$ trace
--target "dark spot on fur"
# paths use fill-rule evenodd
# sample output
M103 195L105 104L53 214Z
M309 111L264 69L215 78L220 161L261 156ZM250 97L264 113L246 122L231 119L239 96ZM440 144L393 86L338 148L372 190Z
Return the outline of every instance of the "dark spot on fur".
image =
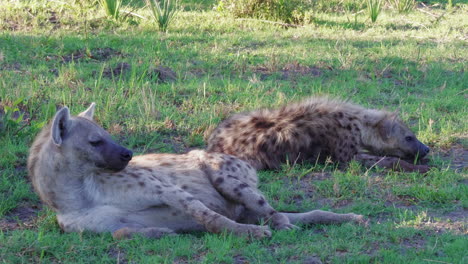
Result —
M269 212L268 215L272 216L273 215L277 212L273 210Z
M180 187L184 190L188 189L188 186L187 185L183 185Z
M224 182L224 178L220 177L219 177L215 180L215 184L217 184L218 185L223 183Z
M173 216L177 216L179 214L176 212L172 212L171 215Z
M232 178L238 180L240 179L236 176L231 175L227 175L228 178Z
M351 125L348 124L346 127L347 130L351 131L352 127L351 129Z
M129 172L129 175L134 178L139 178L139 175L135 173L131 172Z
M152 169L151 169L147 167L141 167L141 169L151 172L152 172Z
M249 187L249 185L245 183L242 183L238 185L238 188L241 189Z
M139 185L142 187L146 186L145 185L145 183L141 181L140 180Z
M157 190L156 193L160 195L161 194L163 194L163 191L161 190Z
M191 201L195 199L194 197L187 197L186 199L187 201Z
M252 123L253 123L255 128L260 129L266 129L270 128L274 126L274 123L271 122L264 119L261 119L256 117L252 119Z
M262 197L259 201L258 199L258 203L261 207L262 206L265 204L265 201Z
M126 186L128 189L132 187L132 184L127 184Z

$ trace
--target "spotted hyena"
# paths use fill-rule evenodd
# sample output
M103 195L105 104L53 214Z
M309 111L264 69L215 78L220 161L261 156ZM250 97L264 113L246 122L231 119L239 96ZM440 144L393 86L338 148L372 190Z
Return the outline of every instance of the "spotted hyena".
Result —
M288 161L292 163L299 161L306 161L315 162L330 157L344 166L360 152L364 150L374 155L383 156L391 156L407 159L422 158L429 152L429 148L419 141L406 125L393 113L379 110L368 109L349 103L322 97L316 97L294 104L284 106L278 109L266 109L234 115L221 123L213 132L208 139L208 151L230 154L246 161L257 169L278 169L282 162Z
M107 132L92 120L95 105L93 103L85 112L73 117L66 106L58 111L53 120L37 137L33 144L28 161L28 170L35 189L43 201L56 211L59 225L65 231L70 232L87 230L97 232L112 232L115 238L127 237L137 233L150 237L158 237L179 232L202 230L218 233L224 231L232 232L238 235L251 235L258 238L270 236L269 226L255 225L262 221L268 223L275 229L293 229L296 223L337 223L349 221L362 222L362 216L354 214L339 214L317 210L304 213L281 213L272 208L257 188L257 177L254 168L247 163L230 155L195 150L185 154L148 154L134 157L131 151L115 143Z

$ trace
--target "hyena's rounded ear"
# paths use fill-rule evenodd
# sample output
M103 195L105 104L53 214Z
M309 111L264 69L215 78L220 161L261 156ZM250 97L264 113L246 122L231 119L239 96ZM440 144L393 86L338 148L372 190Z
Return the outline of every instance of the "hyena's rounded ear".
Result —
M51 132L52 140L55 145L59 146L62 144L62 140L65 135L69 130L71 125L70 116L70 112L68 108L64 107L58 111L55 116L52 122L52 128L51 126L52 134Z
M378 125L377 125L380 136L384 139L389 139L394 132L396 128L397 123L395 118L393 117L383 119L380 123L379 121Z
M83 117L90 120L93 120L94 113L96 104L93 102L87 109L78 115L78 116Z
M385 117L386 119L386 114L383 112L378 110L368 109L364 111L362 117L365 125L368 126L372 126L370 127L377 126Z

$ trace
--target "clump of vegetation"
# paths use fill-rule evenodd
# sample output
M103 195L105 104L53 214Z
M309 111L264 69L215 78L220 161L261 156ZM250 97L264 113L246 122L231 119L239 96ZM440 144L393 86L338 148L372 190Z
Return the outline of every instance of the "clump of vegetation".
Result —
M382 0L367 0L367 8L368 14L370 18L373 23L376 22L377 18L380 13L382 4Z
M399 13L407 13L413 10L413 9L415 5L415 1L413 0L392 0L391 3L396 10L398 10Z
M255 18L276 21L280 21L285 23L302 24L309 20L309 13L308 11L312 9L313 4L313 0L300 1L302 0L227 0L221 0L218 4L218 10L223 11L227 11L237 17L246 18Z
M99 3L101 7L105 10L107 16L117 20L120 18L120 9L122 4L122 0L99 0Z
M146 0L149 7L150 7L151 13L153 19L158 25L160 31L166 32L169 25L173 20L178 10L178 4L177 0L176 1L168 0Z

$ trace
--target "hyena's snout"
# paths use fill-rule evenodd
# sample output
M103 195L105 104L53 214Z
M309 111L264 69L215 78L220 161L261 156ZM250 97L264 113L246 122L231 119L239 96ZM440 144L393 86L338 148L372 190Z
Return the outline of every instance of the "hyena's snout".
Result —
M418 154L420 155L417 155L421 158L425 157L430 151L430 148L421 142L419 142L419 147Z
M120 171L124 169L132 158L133 157L133 153L132 151L117 144L113 143L114 144L110 144L109 148L103 153L105 157L106 163L103 167L112 171Z
M132 159L133 153L132 151L125 148L123 148L120 154L120 158L122 162L127 162L127 163Z

